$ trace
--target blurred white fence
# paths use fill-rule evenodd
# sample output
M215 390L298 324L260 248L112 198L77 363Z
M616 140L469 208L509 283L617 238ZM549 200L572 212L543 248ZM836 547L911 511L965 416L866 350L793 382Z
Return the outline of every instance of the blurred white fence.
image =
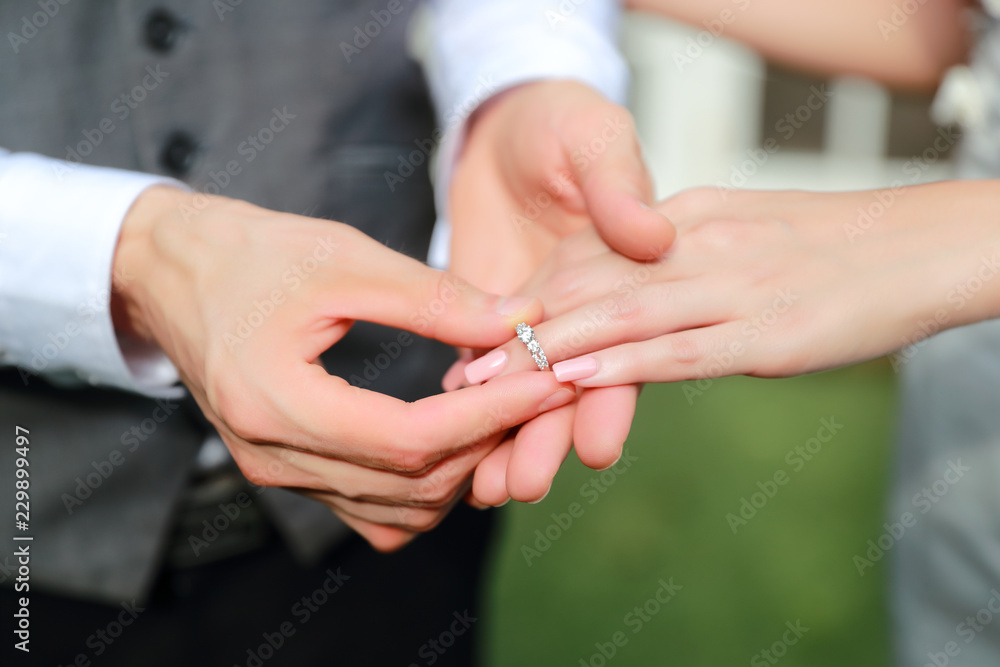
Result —
M864 79L842 78L830 82L828 99L821 101L814 91L804 91L802 104L786 111L794 116L791 122L768 128L762 128L766 66L753 51L725 38L644 14L631 14L627 16L621 43L634 73L631 106L660 197L697 185L722 185L761 189L845 190L883 187L899 181L909 184L949 178L951 171L947 161L936 161L918 178L903 168L907 160L886 159L891 97L884 88ZM811 106L825 106L824 150L809 153L785 148L781 142L805 122L815 121Z

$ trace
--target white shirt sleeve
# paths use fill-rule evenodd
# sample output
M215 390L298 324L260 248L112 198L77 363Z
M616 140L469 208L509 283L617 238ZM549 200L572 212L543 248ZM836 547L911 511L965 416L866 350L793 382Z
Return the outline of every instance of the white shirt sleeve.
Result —
M175 397L183 394L175 367L160 350L136 341L117 339L110 312L112 265L121 225L131 205L143 190L155 184L183 185L171 179L132 172L70 163L29 153L11 153L0 148L0 365L16 365L60 385L100 384L157 397Z
M427 56L426 67L443 134L435 170L436 197L439 217L431 243L429 263L440 268L447 266L450 240L447 205L447 194L450 175L463 143L466 120L481 104L511 87L531 81L554 79L571 79L587 84L615 102L624 103L628 85L628 69L616 45L622 10L619 0L434 0L431 4L431 49Z

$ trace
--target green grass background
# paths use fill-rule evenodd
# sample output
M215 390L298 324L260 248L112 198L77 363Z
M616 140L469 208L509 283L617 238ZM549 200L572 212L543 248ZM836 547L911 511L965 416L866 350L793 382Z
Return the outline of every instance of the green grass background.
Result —
M749 665L754 655L781 639L786 623L800 621L810 631L776 663L788 667L881 666L889 663L885 560L860 577L851 561L881 529L895 417L895 378L887 363L879 361L835 372L787 380L719 379L699 396L686 396L682 384L646 386L627 447L639 460L592 504L580 494L580 486L598 475L571 456L546 500L536 506L509 504L503 511L502 532L489 586L484 651L492 667L589 664L597 642L608 642L616 631L624 631L628 641L607 664L617 667L663 665L706 666ZM781 468L791 479L735 536L724 518ZM581 502L584 514L529 567L520 550L573 502ZM816 434L822 418L834 416L845 428L797 473L784 461L787 452ZM654 595L660 578L672 579L684 588L637 633L623 623L625 614Z

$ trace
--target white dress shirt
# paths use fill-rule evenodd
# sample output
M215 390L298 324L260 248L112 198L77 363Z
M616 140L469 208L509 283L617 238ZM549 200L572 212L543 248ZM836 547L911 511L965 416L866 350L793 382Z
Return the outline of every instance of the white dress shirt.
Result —
M106 385L159 398L179 395L177 370L161 351L115 335L110 312L112 264L122 221L138 194L154 184L184 185L164 177L70 163L29 153L12 154L0 148L0 364L21 366L56 383ZM621 11L617 0L438 0L432 4L434 47L427 68L444 135L436 182L446 184L462 140L465 119L481 104L508 88L531 80L567 78L585 82L619 103L624 97L628 73L614 45ZM432 240L432 262L441 267L447 262L446 188L438 187L438 203L442 216Z
M526 82L551 79L571 79L587 84L613 101L624 104L628 79L627 67L617 48L617 38L621 15L621 4L615 0L437 0L431 3L433 44L426 67L441 129L445 131L435 172L436 201L439 218L432 237L428 263L437 268L447 268L450 244L447 198L451 170L460 152L465 132L465 121L481 104L506 90Z

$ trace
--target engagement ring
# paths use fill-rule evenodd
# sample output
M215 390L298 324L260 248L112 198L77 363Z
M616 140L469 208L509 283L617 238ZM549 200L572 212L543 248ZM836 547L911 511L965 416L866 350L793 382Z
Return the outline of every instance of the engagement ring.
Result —
M545 370L549 368L549 364L545 354L541 347L535 338L533 329L527 324L522 322L516 326L517 337L525 344L536 364L540 370Z

